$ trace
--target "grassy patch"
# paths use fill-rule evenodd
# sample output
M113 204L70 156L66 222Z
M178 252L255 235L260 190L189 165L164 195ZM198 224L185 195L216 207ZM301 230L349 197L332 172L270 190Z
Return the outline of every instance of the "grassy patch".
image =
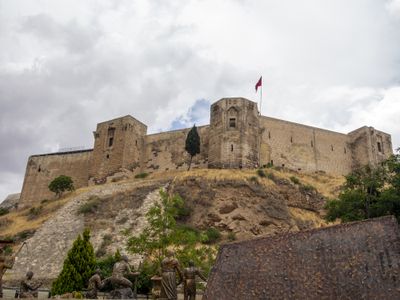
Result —
M135 178L142 179L146 178L149 174L147 173L140 173L136 175L135 174Z
M238 238L236 238L236 234L233 232L229 232L227 236L227 239L230 241L234 241Z
M297 185L300 184L300 180L296 177L294 176L292 176L289 178L291 182Z
M202 241L205 244L213 244L217 242L221 237L221 234L218 229L214 228L210 227L212 228L209 228L205 231L203 236Z
M249 181L255 184L259 184L258 177L254 176L251 176L249 179Z
M39 205L41 206L35 207L30 208L27 214L27 218L28 220L32 220L37 218L42 214L43 210L43 206Z
M301 189L306 192L312 192L316 191L316 188L313 186L309 184L303 184L305 185L301 185Z
M263 169L257 169L257 171L256 172L259 177L264 178L266 177L266 174Z
M107 246L109 246L112 242L112 235L110 234L106 234L103 236L103 240L101 244L95 253L96 257L102 257L106 255L106 250Z
M96 212L98 208L100 203L100 199L96 196L91 196L88 201L80 206L78 210L78 214L88 214Z
M9 213L9 210L5 208L0 208L0 216L1 216L5 215Z

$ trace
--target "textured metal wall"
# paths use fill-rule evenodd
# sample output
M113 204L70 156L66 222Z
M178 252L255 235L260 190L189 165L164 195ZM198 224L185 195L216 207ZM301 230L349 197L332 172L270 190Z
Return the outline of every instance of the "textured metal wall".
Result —
M384 217L360 222L351 223L302 232L262 238L229 244L221 246L216 263L211 272L203 299L211 300L258 299L400 299L400 243L398 225L394 217Z

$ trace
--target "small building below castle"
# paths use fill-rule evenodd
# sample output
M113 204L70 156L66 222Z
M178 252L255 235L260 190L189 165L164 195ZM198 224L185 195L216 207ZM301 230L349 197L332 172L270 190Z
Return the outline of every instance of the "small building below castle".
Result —
M198 132L201 140L200 153L193 158L192 167L197 168L256 168L269 165L282 167L303 172L319 172L344 175L359 167L367 164L375 166L393 154L391 136L384 132L365 126L345 134L260 115L256 103L244 98L224 98L210 105L210 125L198 127ZM20 207L28 206L54 196L48 189L48 185L56 176L65 175L72 177L76 188L83 187L95 182L104 182L106 178L122 170L128 170L134 174L149 173L172 170L187 170L189 157L185 150L185 140L190 128L147 135L147 126L129 115L97 124L97 129L93 132L94 140L94 149L34 155L29 156L20 201Z

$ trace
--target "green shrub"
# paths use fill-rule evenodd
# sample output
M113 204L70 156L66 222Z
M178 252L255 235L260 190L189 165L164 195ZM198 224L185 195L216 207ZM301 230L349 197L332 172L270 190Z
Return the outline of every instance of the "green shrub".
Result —
M298 185L299 183L300 185L300 180L296 177L295 176L291 176L290 179L292 182L293 183Z
M277 178L276 177L273 173L268 173L267 176L267 178L275 182Z
M100 203L100 199L98 197L94 196L93 196L85 203L80 206L78 210L78 214L87 214L96 212L96 211L98 208Z
M266 175L263 169L257 169L257 171L256 171L258 176L263 178L267 176Z
M36 218L42 213L43 209L42 205L37 207L33 207L29 209L27 216L29 220L32 220Z
M110 234L104 234L102 242L96 252L96 257L101 257L105 255L106 253L106 247L112 243L112 235Z
M9 213L9 209L5 208L0 208L0 216L1 216L5 215Z
M96 266L96 261L93 248L90 242L90 232L87 228L82 235L78 235L78 237L74 242L72 247L69 251L63 265L62 271L52 285L52 295L60 295L76 291L80 291L87 287L88 280L94 273Z
M256 176L252 176L249 178L250 182L257 184L259 184L258 178Z
M57 197L61 197L62 193L65 191L72 191L74 190L73 181L70 176L61 175L57 177L48 185L49 190L55 193Z
M221 238L221 233L217 230L219 229L214 228L210 227L212 228L208 228L205 232L205 235L202 241L203 243L208 244L212 244L216 242Z
M135 178L140 178L141 179L145 178L150 174L146 173L140 173L136 175L135 174Z
M51 201L47 199L42 199L44 200L40 200L42 201L39 203L44 204L45 204Z
M13 252L13 250L11 246L10 245L6 245L3 249L3 251L4 255L8 256L12 254Z
M101 277L104 278L110 277L112 274L113 267L115 263L119 261L121 258L121 256L118 249L114 255L109 255L104 258L97 260L97 266L101 271Z
M152 283L151 278L155 275L157 274L158 268L158 264L153 261L147 260L146 258L140 266L139 273L140 271L137 281L137 289L138 293L142 294L146 294L146 295L150 293L152 287Z
M274 165L270 162L265 165L263 166L266 168L272 168L273 166Z
M231 241L235 241L236 239L236 234L233 232L229 232L227 236L228 240Z
M311 185L307 184L303 185L302 184L301 189L306 192L311 192L316 191L316 188Z

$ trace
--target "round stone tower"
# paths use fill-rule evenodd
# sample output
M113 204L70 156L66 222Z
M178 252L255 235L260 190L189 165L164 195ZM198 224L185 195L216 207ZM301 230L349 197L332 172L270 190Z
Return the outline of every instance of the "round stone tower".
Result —
M208 162L209 168L256 168L259 164L259 113L257 107L257 103L243 98L224 98L212 104L211 108L209 140L209 160Z

